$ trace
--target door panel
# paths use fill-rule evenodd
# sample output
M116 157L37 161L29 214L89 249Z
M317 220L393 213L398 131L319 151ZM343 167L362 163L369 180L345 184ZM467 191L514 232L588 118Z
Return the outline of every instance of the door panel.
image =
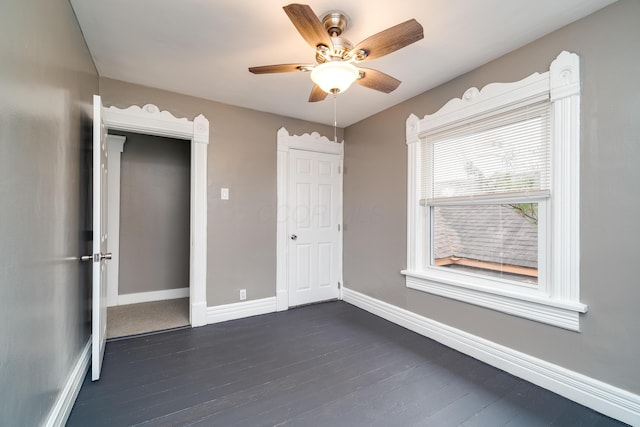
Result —
M107 130L102 118L102 105L100 96L94 95L93 152L93 252L92 271L93 275L92 296L92 381L99 380L106 341L107 309L107 271L105 263L111 254L107 254L107 145Z
M305 244L298 244L296 247L296 256L297 260L296 279L295 284L296 286L295 291L304 291L310 289L311 280L310 276L311 266L311 256L312 250L311 245Z
M340 159L338 155L295 150L290 150L290 205L287 227L290 235L289 244L289 306L293 306L337 298L339 294L338 282L339 278L339 231L338 227L340 183L339 170Z
M296 193L295 197L296 203L296 208L294 212L296 227L299 230L311 228L311 185L308 183L296 183Z
M318 184L318 201L319 199L318 208L318 227L324 229L330 228L333 224L332 220L333 204L333 190L331 184Z
M334 249L334 245L330 242L323 242L318 244L318 286L323 287L332 286L331 279L331 272L335 269L332 265L332 260Z

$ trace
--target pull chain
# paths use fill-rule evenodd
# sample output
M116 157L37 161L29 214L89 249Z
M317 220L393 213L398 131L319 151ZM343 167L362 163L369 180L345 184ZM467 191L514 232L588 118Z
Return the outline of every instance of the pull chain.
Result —
M337 143L337 92L335 91L333 91L334 105L334 143Z

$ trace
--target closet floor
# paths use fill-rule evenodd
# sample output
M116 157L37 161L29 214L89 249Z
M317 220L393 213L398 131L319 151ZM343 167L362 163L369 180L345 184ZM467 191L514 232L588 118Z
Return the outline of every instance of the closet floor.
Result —
M117 338L170 329L189 325L189 315L188 298L175 299L109 307L107 310L107 339Z

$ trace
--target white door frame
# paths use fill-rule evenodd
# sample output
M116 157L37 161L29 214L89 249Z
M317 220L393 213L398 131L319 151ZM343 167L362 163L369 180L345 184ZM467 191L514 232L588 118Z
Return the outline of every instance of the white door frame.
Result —
M160 111L156 105L146 104L142 108L134 105L125 109L111 107L104 109L104 124L110 129L189 140L191 144L190 183L190 265L189 273L190 321L193 327L206 325L206 276L207 210L207 149L209 141L209 121L201 114L192 121L185 118L177 118L167 111Z
M310 134L306 133L302 135L290 135L283 126L277 133L277 234L276 257L276 311L283 311L289 309L288 298L288 273L289 269L288 244L288 216L291 212L288 201L289 175L289 156L292 149L340 155L340 169L343 169L344 149L344 142L336 143L314 132ZM339 256L338 275L341 284L342 282L342 262L343 244L342 233L340 233L338 245ZM342 212L343 176L340 172L339 195L339 207L338 222L342 225ZM339 290L339 298L342 299L342 285Z

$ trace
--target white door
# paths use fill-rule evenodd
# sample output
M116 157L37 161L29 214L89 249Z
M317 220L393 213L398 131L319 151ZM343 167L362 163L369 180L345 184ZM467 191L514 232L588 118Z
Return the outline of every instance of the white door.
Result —
M107 253L107 159L107 130L102 119L102 105L100 96L94 94L93 150L93 228L92 283L92 381L99 380L106 340L107 304L107 286L105 261L111 258L111 254Z
M289 211L287 228L289 235L289 263L288 286L289 306L293 306L337 298L339 294L339 242L340 232L339 228L341 191L339 171L340 159L338 155L295 150L291 150L289 169Z

